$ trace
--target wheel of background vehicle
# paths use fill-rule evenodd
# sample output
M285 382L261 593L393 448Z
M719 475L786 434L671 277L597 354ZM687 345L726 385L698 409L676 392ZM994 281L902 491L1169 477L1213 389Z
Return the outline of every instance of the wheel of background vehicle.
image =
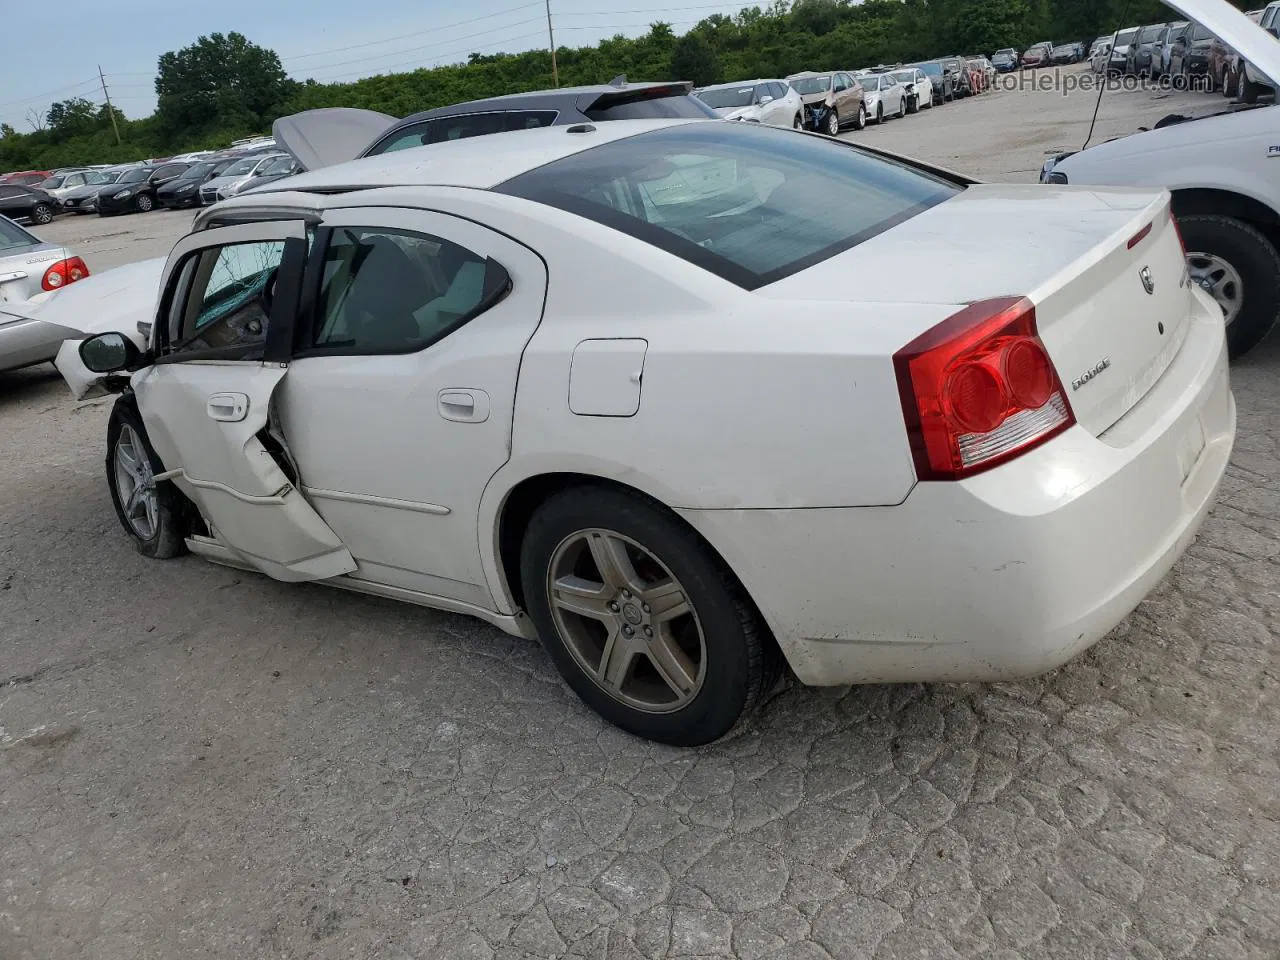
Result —
M841 125L837 108L832 107L829 111L824 120L824 132L828 135L834 137L839 135Z
M907 112L912 114L917 113L921 110L921 106L919 97L914 95L908 98L905 98L907 103Z
M899 119L902 119L907 114L906 98L900 98L898 110L895 116Z
M867 117L864 103L859 103L858 112L855 120L854 129L860 131L865 129L867 122Z
M1253 82L1248 78L1246 69L1242 66L1237 72L1239 78L1238 87L1238 99L1242 102L1248 104L1256 103L1260 95L1268 89L1264 85Z
M32 209L31 214L31 218L35 223L43 225L51 222L54 218L54 211L48 204L42 203L38 203Z
M143 213L151 211L155 205L153 199L149 194L141 193L135 198L135 206L138 211Z
M756 609L732 573L689 527L659 506L638 494L597 487L582 487L562 492L539 507L529 522L521 549L521 576L527 610L556 668L571 688L606 720L637 736L677 746L697 746L721 738L770 690L780 674L781 658Z
M151 446L144 426L132 400L122 397L115 404L108 423L106 469L109 489L117 515L124 529L134 540L139 552L150 558L167 559L185 554L186 502L171 481L156 482L153 477L165 469Z
M1208 292L1223 309L1229 350L1233 359L1242 356L1259 343L1275 325L1280 314L1280 254L1264 234L1245 221L1222 215L1193 215L1178 219L1178 224L1187 253L1188 270L1192 280Z
M804 128L804 123L801 114L797 114L794 119L793 124L793 129L801 132Z
M878 102L876 112L875 123L878 125L882 125L884 119L883 104Z

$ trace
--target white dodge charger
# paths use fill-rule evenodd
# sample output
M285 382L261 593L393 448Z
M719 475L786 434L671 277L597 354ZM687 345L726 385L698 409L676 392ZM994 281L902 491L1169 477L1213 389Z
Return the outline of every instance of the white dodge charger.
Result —
M124 528L151 557L190 552L289 581L313 581L478 616L510 632L539 637L569 685L608 720L638 735L680 745L717 739L771 688L785 664L804 684L1013 678L1053 668L1099 639L1137 605L1186 547L1212 504L1235 434L1221 309L1189 280L1166 192L982 184L836 140L743 124L678 120L553 127L460 141L331 166L205 210L166 262L148 343L105 332L78 345L82 362L120 393L108 426L107 478ZM982 246L954 244L981 232Z

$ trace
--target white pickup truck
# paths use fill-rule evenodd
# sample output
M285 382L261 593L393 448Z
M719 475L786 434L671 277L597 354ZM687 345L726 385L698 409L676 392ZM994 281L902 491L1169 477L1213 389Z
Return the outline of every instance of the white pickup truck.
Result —
M1049 159L1039 175L1043 183L1163 187L1171 192L1175 214L1187 254L1189 277L1213 296L1223 309L1231 355L1238 358L1267 336L1280 314L1280 110L1270 104L1242 107L1163 126ZM1223 0L1170 0L1168 4L1217 35L1274 85L1280 82L1280 42Z

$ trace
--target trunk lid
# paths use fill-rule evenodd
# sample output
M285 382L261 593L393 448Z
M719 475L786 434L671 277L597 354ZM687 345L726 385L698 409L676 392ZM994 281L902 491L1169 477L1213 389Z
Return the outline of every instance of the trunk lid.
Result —
M294 158L305 172L355 159L380 136L400 121L396 118L376 111L353 108L319 108L280 118L274 121L272 132L275 142Z
M1168 366L1185 336L1195 302L1166 194L1119 188L1087 190L1016 185L974 185L957 196L845 252L757 292L782 299L963 305L996 297L1026 296L1035 304L1038 330L1057 370L1078 423L1098 436L1136 404ZM924 331L903 330L903 344Z

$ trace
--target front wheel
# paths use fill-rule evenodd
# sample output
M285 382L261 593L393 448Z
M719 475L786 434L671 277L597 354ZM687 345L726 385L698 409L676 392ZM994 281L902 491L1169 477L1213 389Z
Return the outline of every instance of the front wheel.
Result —
M826 115L824 122L824 131L828 136L835 137L839 134L841 127L838 111L836 108L832 107Z
M793 129L797 131L802 131L804 128L804 124L803 117L798 113L795 117L793 123Z
M900 98L899 104L896 116L899 120L906 116L907 110L906 98Z
M163 465L151 446L140 416L130 400L121 397L115 404L108 424L106 470L112 501L121 524L134 541L138 551L149 558L168 559L185 553L186 501L169 480L156 482L155 475L164 472Z
M36 223L42 225L50 223L54 218L54 211L48 204L40 203L34 206L31 212L31 219Z
M1264 85L1256 83L1248 78L1246 70L1243 65L1237 70L1239 78L1238 89L1238 98L1242 103L1253 104L1257 102L1260 95L1267 89Z
M731 572L688 525L638 494L596 487L584 487L563 492L541 505L530 520L521 550L521 576L527 610L549 654L567 684L606 720L637 736L677 746L695 746L711 742L727 734L776 682L781 661L757 610Z
M883 105L878 103L876 113L875 122L878 126L883 123L884 117Z
M865 129L867 122L867 117L864 103L859 103L858 111L855 122L855 129L860 131Z
M135 205L137 210L144 213L152 210L154 206L153 198L149 194L143 193L138 195L135 201Z
M1242 356L1259 343L1274 327L1280 314L1280 254L1266 236L1250 223L1232 217L1217 215L1195 215L1179 218L1178 223L1186 250L1188 270L1191 280L1212 296L1223 312L1229 351L1233 359Z

